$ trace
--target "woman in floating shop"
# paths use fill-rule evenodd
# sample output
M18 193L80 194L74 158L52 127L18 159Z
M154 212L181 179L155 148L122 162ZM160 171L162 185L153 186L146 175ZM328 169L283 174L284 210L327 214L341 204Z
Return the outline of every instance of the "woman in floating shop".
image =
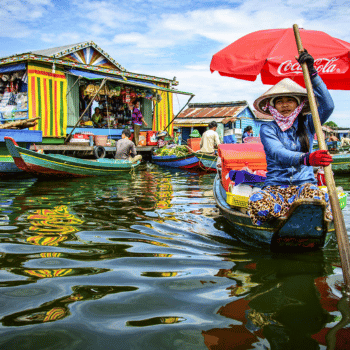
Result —
M144 122L145 126L148 126L147 122L144 119L142 114L140 110L140 102L137 98L136 100L134 100L132 108L132 120L134 132L134 141L136 146L138 145L139 139L139 135L141 127Z
M312 151L312 143L315 130L309 109L306 90L290 79L284 79L266 92L254 102L254 107L259 111L273 116L275 121L261 125L260 136L266 154L267 166L267 175L263 189L250 197L248 205L248 211L254 224L259 225L268 220L285 215L294 201L301 198L314 198L327 201L326 219L332 219L328 195L318 188L312 166L328 166L332 161L332 156L325 150ZM314 67L314 59L306 50L297 58L300 64L306 62L316 98L318 102L318 108L321 124L325 123L330 116L334 108L333 100L321 78Z

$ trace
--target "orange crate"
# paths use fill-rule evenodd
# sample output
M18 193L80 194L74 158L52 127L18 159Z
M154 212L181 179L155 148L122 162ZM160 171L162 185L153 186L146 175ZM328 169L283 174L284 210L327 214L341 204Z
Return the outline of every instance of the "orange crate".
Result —
M195 152L200 150L200 144L201 138L190 138L187 140L187 144L194 152L195 150Z
M139 137L138 147L139 146L146 146L147 144L147 132L140 132Z

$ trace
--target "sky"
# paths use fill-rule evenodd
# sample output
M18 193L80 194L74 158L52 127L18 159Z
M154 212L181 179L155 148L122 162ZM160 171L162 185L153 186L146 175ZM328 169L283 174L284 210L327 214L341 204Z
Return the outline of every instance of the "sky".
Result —
M350 0L271 0L266 2L259 0L232 1L184 0L173 1L155 0L130 0L126 1L112 0L1 0L0 15L0 57L21 53L92 40L128 71L171 79L175 76L179 83L177 89L195 94L190 103L209 102L225 102L246 100L253 109L253 101L272 86L261 84L260 76L255 82L251 82L220 76L217 72L211 73L209 67L213 55L237 39L254 31L277 28L290 28L296 23L300 28L323 31L334 37L350 42L349 20L350 16ZM329 120L333 121L340 127L350 128L350 91L330 90L336 107ZM176 94L174 98L174 113L176 114L187 102L188 96Z

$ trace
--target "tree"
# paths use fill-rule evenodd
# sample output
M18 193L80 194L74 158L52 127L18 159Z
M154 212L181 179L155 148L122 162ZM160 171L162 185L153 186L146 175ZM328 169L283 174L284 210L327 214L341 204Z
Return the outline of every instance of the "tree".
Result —
M326 126L328 126L332 128L338 128L337 124L336 123L332 121L329 121L323 124Z

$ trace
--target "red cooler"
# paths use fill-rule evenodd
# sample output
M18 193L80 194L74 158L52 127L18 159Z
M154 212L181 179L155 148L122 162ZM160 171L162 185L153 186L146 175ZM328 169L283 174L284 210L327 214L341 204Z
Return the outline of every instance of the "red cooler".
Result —
M157 144L157 139L156 137L157 131L147 131L147 139L146 139L148 147L149 146L156 146Z

